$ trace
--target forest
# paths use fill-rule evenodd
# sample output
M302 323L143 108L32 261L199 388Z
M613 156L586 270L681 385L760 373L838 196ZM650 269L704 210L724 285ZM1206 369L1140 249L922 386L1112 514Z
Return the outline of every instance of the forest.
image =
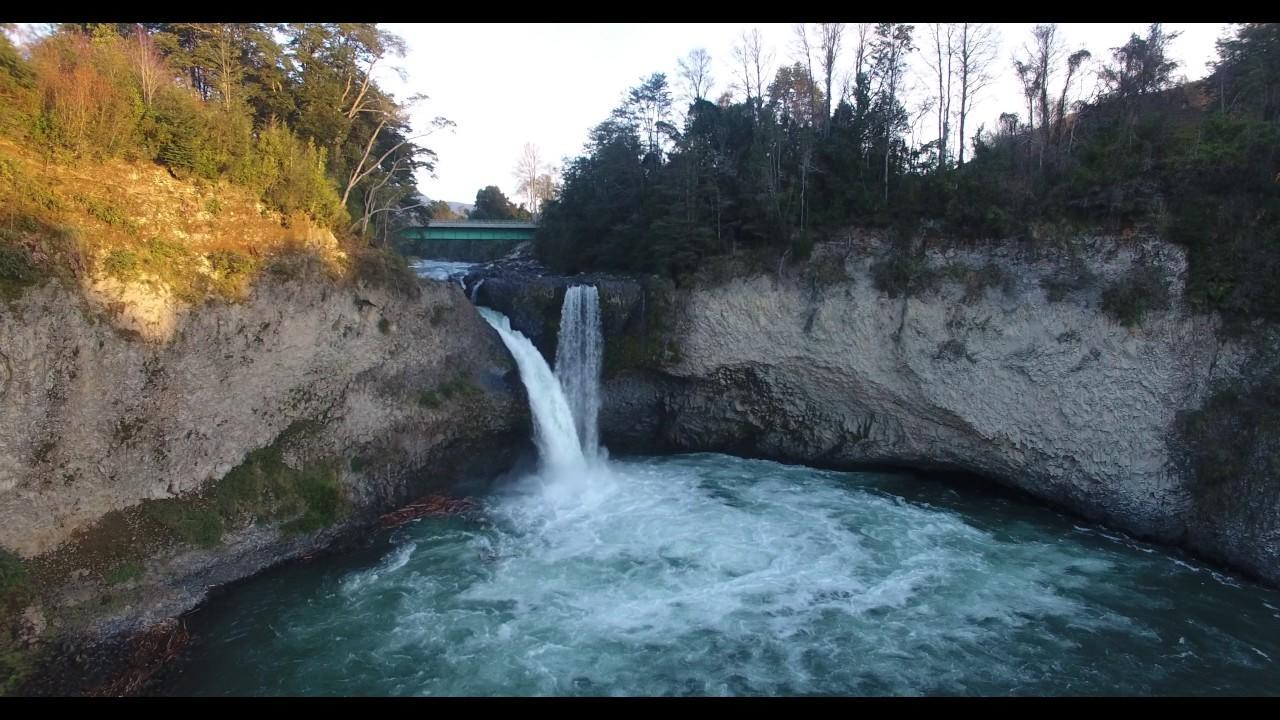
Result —
M1194 308L1220 311L1232 321L1280 320L1280 24L1242 24L1219 42L1211 72L1203 79L1178 84L1168 48L1178 38L1155 23L1101 59L1067 46L1055 25L1039 25L1012 61L995 56L987 26L964 23L924 27L882 23L852 30L828 24L808 33L800 26L801 60L779 67L770 79L758 34L744 36L734 55L741 68L730 92L709 99L709 58L699 49L680 62L679 89L661 72L640 80L611 115L592 129L586 152L565 167L561 191L544 208L537 249L545 262L562 271L607 270L651 272L688 282L707 258L749 251L792 262L807 257L815 242L844 239L851 228L880 228L895 238L893 255L882 263L886 287L909 288L924 266L917 261L930 237L966 242L1014 238L1029 243L1051 243L1079 234L1159 235L1188 247L1191 268L1187 294ZM924 112L936 117L936 139L915 145L906 141L911 117L901 98L907 60L912 53L924 53L937 86ZM999 71L1018 75L1026 106L1001 114L998 128L972 127L972 101ZM841 83L835 65L842 39L855 58L850 81ZM1136 304L1163 291L1136 276L1126 296ZM674 108L685 99L688 110L678 116ZM1093 79L1093 93L1077 90Z
M368 23L81 23L50 26L19 48L0 32L0 137L41 154L46 167L112 159L158 163L180 179L197 183L227 182L247 188L284 216L300 215L344 239L384 240L401 224L426 209L417 207L415 171L432 169L435 155L421 140L451 122L438 116L415 134L408 115L421 96L398 102L374 80L375 69L405 54L403 40ZM30 210L10 201L2 218L10 236L22 230Z

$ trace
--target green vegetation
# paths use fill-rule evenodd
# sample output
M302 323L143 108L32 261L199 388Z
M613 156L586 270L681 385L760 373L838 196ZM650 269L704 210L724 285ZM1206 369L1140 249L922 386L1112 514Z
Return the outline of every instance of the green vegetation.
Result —
M1168 282L1157 268L1144 266L1133 270L1122 279L1104 290L1102 297L1102 307L1105 313L1114 320L1128 327L1139 326L1149 312L1164 310L1168 309L1170 300Z
M124 212L116 205L108 201L90 197L80 197L79 200L91 217L109 225L120 226L126 226L130 223Z
M978 267L957 263L944 266L939 272L946 279L960 283L966 289L962 301L968 303L976 302L989 289L996 289L1005 294L1011 293L1015 285L1015 279L995 263L987 263Z
M284 231L304 223L332 229L352 259L347 270L356 277L372 269L381 283L409 271L389 259L388 238L405 224L418 224L427 216L416 209L416 171L433 167L434 154L414 142L406 109L369 76L374 66L404 52L403 40L370 24L120 23L64 23L19 48L0 33L0 295L14 297L41 275L76 275L100 263L116 278L154 277L191 302L211 294L239 298L265 259L280 250L265 243L297 237ZM261 202L262 217L279 219L277 234L254 228L243 237L185 239L136 237L164 203L186 202L181 192L156 195L151 173L120 173L120 167L142 168L153 162L206 197L201 204L210 217L239 215ZM201 279L204 257L214 269ZM82 236L68 231L82 226L91 230ZM306 252L302 247L285 247L284 252ZM437 118L434 128L451 124Z
M998 125L958 139L939 121L940 139L912 148L905 141L909 115L892 89L902 57L916 50L912 26L881 22L869 38L867 61L855 75L850 92L838 102L803 63L778 69L771 83L711 100L694 93L682 128L674 125L672 93L665 76L656 73L631 89L621 105L591 132L586 153L568 164L561 193L546 204L536 252L560 271L615 270L657 273L682 283L735 276L743 267L719 261L761 250L768 258L761 268L806 258L814 242L839 237L851 226L890 228L916 223L958 241L1016 237L1029 246L1058 245L1060 238L1043 227L1125 235L1160 234L1189 248L1187 298L1195 308L1220 311L1233 321L1280 320L1280 196L1276 160L1280 155L1280 23L1243 24L1219 42L1217 61L1206 79L1176 86L1169 47L1176 38L1154 25L1090 67L1088 52L1069 52L1052 26L1038 26L1016 68L1029 100L1023 116L1005 112ZM898 244L875 264L876 286L895 296L920 292L938 281L918 250ZM1162 303L1159 285L1137 276L1111 292L1108 306L1122 322L1131 323ZM1051 301L1094 284L1087 272L1066 272L1043 283ZM1102 92L1074 103L1062 79L1083 77L1096 71ZM1005 281L982 271L963 280L971 291L1004 285ZM1135 296L1149 290L1157 296L1146 301Z
M357 455L350 458L349 462L349 466L352 473L359 473L372 464L372 460L364 455Z
M342 493L336 470L331 464L319 462L310 463L300 469L291 468L284 461L280 442L253 452L238 466L231 471L213 487L212 498L219 514L229 523L238 523L249 517L259 522L292 518L282 527L286 533L307 533L332 525L339 518L342 507Z
M1241 503L1259 508L1273 507L1272 503L1241 495L1241 488L1280 494L1280 485L1273 481L1280 476L1280 454L1273 451L1280 434L1280 378L1270 374L1254 386L1237 383L1218 389L1199 409L1179 415L1179 425L1195 480L1191 487L1196 498L1211 507L1246 512Z
M643 367L659 367L665 364L677 363L681 360L680 350L672 338L671 326L674 309L675 287L672 281L659 278L647 278L644 284L643 312L639 320L639 327L629 329L617 338L611 338L605 343L602 372L607 379L631 369Z
M902 296L911 297L936 287L940 279L939 272L930 266L925 255L923 246L915 248L908 235L895 239L885 254L872 263L870 269L873 285L893 299Z
M1093 272L1079 258L1075 258L1067 267L1060 269L1053 275L1042 279L1040 284L1046 293L1047 298L1052 302L1060 302L1073 292L1080 292L1096 285L1097 279Z
M432 165L431 153L407 140L410 130L402 106L366 75L378 60L404 53L404 41L369 24L87 23L63 25L19 52L7 39L0 39L0 90L7 108L0 132L37 148L52 161L87 157L155 160L181 178L230 181L254 189L266 203L285 214L304 212L322 225L337 228L353 217L352 228L377 237L389 219L382 209L396 207L413 194L415 169ZM110 225L126 219L98 200L88 210ZM207 208L217 214L216 199Z
M137 561L126 561L117 566L106 573L103 578L108 585L120 585L141 578L145 573L145 569L142 563Z
M845 282L850 279L845 267L845 258L837 253L823 253L822 255L812 258L806 268L807 278L819 286L827 286Z
M464 397L477 394L479 391L466 373L461 373L439 386L439 393L447 400L451 399L455 396Z
M0 296L10 298L20 295L23 289L35 283L40 276L31 261L29 253L23 248L0 245Z
M30 600L33 594L31 579L24 562L15 555L0 548L0 616L4 616Z
M429 321L432 326L439 326L444 320L449 309L443 305L438 305L433 307L429 317Z
M16 619L26 605L34 599L36 595L33 581L24 561L7 551L0 549L0 696L8 695L19 686L33 666L30 653L22 649L17 634Z
M224 529L223 520L215 511L197 499L181 498L171 498L159 500L147 500L140 505L143 514L168 530L177 538L184 542L204 547L211 547L219 545Z
M462 398L478 394L480 391L466 373L460 373L449 380L436 386L434 389L421 391L417 397L417 403L421 406L433 409L440 407L446 402L456 397Z
M477 192L473 208L468 215L469 220L497 220L530 221L533 217L522 205L517 207L495 186L488 186ZM447 212L447 203L445 208Z

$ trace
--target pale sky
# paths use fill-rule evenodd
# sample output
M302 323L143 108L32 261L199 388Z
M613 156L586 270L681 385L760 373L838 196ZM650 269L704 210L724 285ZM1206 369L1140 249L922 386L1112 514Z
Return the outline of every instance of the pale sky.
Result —
M731 49L743 32L757 26L774 54L775 67L797 58L792 24L746 23L696 24L387 24L382 26L407 40L408 54L394 63L407 73L404 83L386 67L378 79L400 99L422 92L430 97L415 108L415 128L426 128L429 119L440 114L457 123L456 128L438 132L420 142L438 153L435 180L421 172L420 190L433 199L471 203L480 187L494 183L518 203L512 172L524 143L532 142L556 165L581 153L589 130L607 117L628 89L653 72L666 72L675 98L681 96L676 61L695 47L704 47L712 57L713 99L733 81ZM1002 42L994 84L977 105L965 133L971 136L981 122L991 129L1000 112L1021 110L1023 103L1010 58L1030 37L1031 23L997 23ZM1181 62L1178 73L1195 80L1206 75L1206 63L1215 56L1214 42L1229 28L1226 23L1166 23L1166 32L1183 32L1172 44L1172 55ZM1060 24L1059 31L1069 51L1083 47L1093 54L1092 70L1132 33L1145 34L1147 23ZM927 119L920 121L918 143L934 139L936 126ZM910 65L922 84L926 70L917 51ZM846 38L840 64L851 67L853 53ZM916 24L916 46L925 45L923 24Z

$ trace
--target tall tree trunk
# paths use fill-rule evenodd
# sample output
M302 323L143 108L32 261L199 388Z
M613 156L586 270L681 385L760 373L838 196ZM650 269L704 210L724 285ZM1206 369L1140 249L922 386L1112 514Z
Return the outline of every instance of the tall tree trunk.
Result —
M969 85L970 62L969 51L969 23L964 23L962 28L961 63L961 87L960 108L958 121L958 164L963 166L965 158L965 123L968 111L967 104Z

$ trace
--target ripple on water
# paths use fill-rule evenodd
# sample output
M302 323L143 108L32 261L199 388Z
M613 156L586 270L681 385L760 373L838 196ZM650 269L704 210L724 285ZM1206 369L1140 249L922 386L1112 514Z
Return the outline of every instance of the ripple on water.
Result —
M1017 503L982 505L953 492L925 491L915 500L909 480L881 475L833 472L702 454L614 461L570 480L530 477L487 500L485 522L425 519L392 532L393 545L374 563L352 568L311 563L254 581L220 601L201 629L210 640L182 679L182 692L243 694L660 695L846 694L1274 694L1280 639L1277 593L1224 577L1150 546L1078 526L1052 513Z

